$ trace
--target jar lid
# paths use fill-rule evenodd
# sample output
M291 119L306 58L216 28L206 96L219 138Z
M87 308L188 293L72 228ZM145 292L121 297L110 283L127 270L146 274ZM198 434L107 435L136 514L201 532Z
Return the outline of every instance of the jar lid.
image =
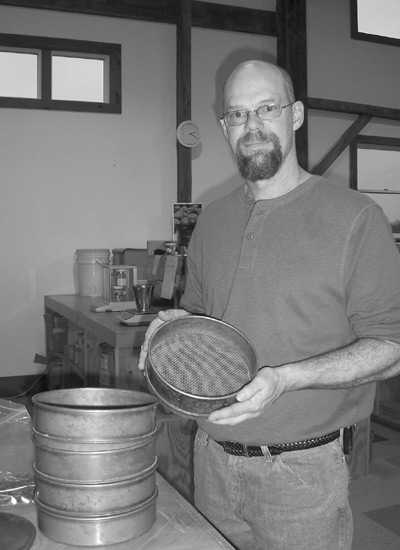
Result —
M36 527L28 520L15 514L0 512L0 539L3 548L7 548L7 550L29 550L32 546L36 537Z

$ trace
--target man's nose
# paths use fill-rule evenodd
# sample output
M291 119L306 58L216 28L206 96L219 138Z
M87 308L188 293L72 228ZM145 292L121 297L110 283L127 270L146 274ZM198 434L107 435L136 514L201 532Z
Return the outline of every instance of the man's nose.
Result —
M264 121L257 115L256 111L249 111L248 113L248 117L246 123L247 128L254 131L255 129L262 128L264 124Z

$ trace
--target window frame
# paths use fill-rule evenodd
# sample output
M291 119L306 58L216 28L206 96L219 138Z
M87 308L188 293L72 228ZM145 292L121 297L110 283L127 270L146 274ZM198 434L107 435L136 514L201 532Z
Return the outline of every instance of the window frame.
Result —
M371 149L397 152L400 156L400 138L395 138L379 136L359 135L350 143L350 188L360 191L361 193L374 194L377 198L380 195L391 196L395 200L397 199L400 203L400 190L388 189L362 189L358 184L358 149ZM387 215L392 226L392 230L394 238L398 242L400 241L400 237L398 220L394 220L396 226L394 226L387 212ZM381 204L382 208L385 210L384 206Z
M18 108L74 111L106 113L121 113L121 45L119 44L34 36L7 34L0 34L0 49L7 51L34 51L39 53L38 84L41 98L20 98L0 96L0 108ZM60 54L65 53L70 55L76 54L76 57L95 56L108 59L108 70L105 70L105 97L108 101L100 102L51 99L52 67L52 54Z
M400 39L395 38L391 37L373 34L369 33L359 32L358 27L358 0L350 0L350 14L351 36L352 39L384 44L400 47Z

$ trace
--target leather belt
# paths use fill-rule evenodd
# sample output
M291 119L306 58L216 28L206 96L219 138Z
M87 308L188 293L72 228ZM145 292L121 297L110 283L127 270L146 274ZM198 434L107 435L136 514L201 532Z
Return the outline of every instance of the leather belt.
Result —
M217 444L222 446L225 452L232 455L251 457L259 457L267 455L263 449L267 448L271 456L282 454L281 453L286 452L309 449L327 444L337 439L340 435L340 430L336 431L320 437L305 440L293 443L288 443L262 447L260 446L247 446L236 442L226 441L224 442L216 441Z

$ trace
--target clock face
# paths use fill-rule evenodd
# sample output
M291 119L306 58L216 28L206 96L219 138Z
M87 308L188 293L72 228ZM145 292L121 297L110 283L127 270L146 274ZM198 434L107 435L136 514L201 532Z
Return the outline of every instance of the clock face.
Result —
M184 121L178 126L177 131L177 139L183 146L188 147L194 147L200 143L200 139L199 130L196 124L191 121Z

